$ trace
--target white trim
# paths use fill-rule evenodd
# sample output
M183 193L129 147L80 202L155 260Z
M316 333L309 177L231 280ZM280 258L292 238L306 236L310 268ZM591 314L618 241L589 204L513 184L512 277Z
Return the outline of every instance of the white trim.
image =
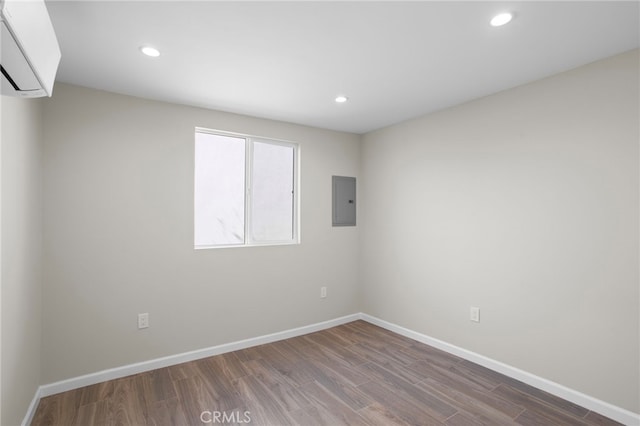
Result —
M511 366L471 351L459 347L446 342L414 331L369 315L360 313L361 319L370 323L381 327L393 332L437 348L505 375L530 385L617 421L626 425L640 425L640 415L569 388L562 385Z
M26 414L20 426L28 426L31 424L41 397L42 397L41 391L43 386L39 386L36 391L32 400L29 406Z
M98 383L148 371L217 355L303 335L330 328L360 319L360 314L353 314L310 325L270 334L183 353L113 368L41 386L39 389L40 397L44 397Z
M123 366L40 386L37 390L21 426L26 426L31 423L40 398L94 384L152 370L234 351L312 333L361 319L396 333L445 351L523 382L610 418L626 425L640 425L640 415L595 398L551 381L479 354L364 313L356 313L331 320L261 336L151 360Z

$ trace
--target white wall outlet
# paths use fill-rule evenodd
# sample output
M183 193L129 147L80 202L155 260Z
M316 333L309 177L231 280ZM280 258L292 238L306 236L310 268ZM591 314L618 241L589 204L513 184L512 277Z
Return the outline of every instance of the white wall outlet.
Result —
M474 322L480 322L480 308L478 307L471 307L470 310L470 320Z
M320 292L320 298L326 298L327 296L327 287L321 287Z
M149 326L149 314L147 313L142 313L138 314L138 329L142 329L150 327Z

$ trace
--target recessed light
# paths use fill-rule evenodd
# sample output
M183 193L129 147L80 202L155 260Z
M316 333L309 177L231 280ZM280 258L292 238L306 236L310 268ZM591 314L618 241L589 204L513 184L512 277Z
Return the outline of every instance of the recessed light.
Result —
M504 25L508 23L512 20L513 16L511 13L505 12L507 13L501 13L495 16L491 19L490 24L495 27L498 27Z
M348 98L345 96L344 95L340 95L335 98L335 102L338 103L343 103L347 102Z
M140 51L144 54L151 57L158 57L160 54L159 50L156 49L150 46L142 46L141 48L140 46Z

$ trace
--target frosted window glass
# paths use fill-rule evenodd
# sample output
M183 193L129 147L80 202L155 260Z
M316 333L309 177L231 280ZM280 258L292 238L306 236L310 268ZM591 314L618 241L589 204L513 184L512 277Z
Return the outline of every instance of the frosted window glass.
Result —
M224 245L244 244L245 192L245 139L204 133L196 133L195 148L195 212L194 221L195 237L194 241L196 246Z
M251 235L253 240L257 242L289 241L293 239L294 213L294 147L268 143L254 142L253 149L251 215Z

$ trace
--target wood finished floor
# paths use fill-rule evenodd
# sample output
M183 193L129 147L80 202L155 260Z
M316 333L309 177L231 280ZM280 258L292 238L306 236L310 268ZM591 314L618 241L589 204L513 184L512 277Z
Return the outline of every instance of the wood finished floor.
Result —
M204 421L213 420L216 411L220 413L215 424L223 424L264 425L603 425L619 424L596 413L457 357L362 321L357 321L323 331L106 382L43 398L38 407L32 425L90 426L96 425L203 425L200 414L205 410Z

